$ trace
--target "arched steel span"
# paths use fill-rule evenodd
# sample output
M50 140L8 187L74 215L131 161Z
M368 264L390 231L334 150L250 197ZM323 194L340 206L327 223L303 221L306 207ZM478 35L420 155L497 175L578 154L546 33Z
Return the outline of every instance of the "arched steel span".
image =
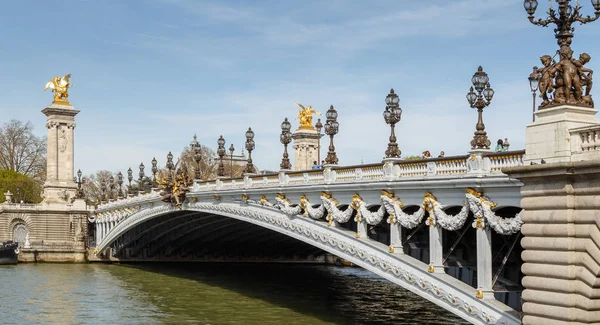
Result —
M403 254L387 254L388 247L375 241L356 237L356 233L337 227L328 227L326 223L303 217L290 217L277 209L247 202L233 203L218 202L195 202L186 204L179 210L169 205L159 205L138 211L112 228L97 246L99 253L103 253L109 248L124 234L137 226L162 216L198 212L209 215L214 214L251 223L301 241L350 261L411 291L466 320L476 324L520 324L519 320L512 309L493 299L478 299L473 296L473 288L446 274L440 273L428 273L424 263Z

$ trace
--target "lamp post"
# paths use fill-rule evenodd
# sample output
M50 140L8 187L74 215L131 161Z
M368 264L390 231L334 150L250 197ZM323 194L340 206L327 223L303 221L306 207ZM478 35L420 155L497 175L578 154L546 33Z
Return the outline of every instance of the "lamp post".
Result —
M123 183L123 174L119 171L117 175L118 193L118 195L117 193L119 199L123 197L122 185Z
M114 199L115 181L114 177L112 174L109 178L109 183L108 185L110 189L109 195L109 199Z
M131 194L132 192L131 183L133 180L133 172L131 168L132 167L129 167L127 172L128 176L128 193Z
M142 194L144 193L143 185L144 171L145 167L143 163L143 161L139 166L139 176L138 185L139 193Z
M102 194L101 199L102 202L106 202L106 183L105 179L102 179L100 183L100 187L101 191Z
M82 174L81 170L78 170L77 175L78 176L74 179L77 185L77 189L75 197L77 199L83 199L85 195L84 194L82 187L83 182L84 184L84 179L82 178Z
M155 157L154 156L151 162L152 166L151 169L153 177L153 181L152 179L153 184L153 188L157 188L158 186L157 187L156 176L157 171L158 173L157 161Z
M280 141L284 146L284 151L282 161L280 165L281 170L291 170L291 164L289 159L289 155L287 149L288 145L291 141L292 134L290 133L291 125L287 118L285 118L281 125L282 132L280 136Z
M330 140L329 149L326 159L326 164L334 165L338 164L338 158L335 151L335 147L333 141L334 135L338 133L339 127L339 123L337 122L337 118L338 114L333 105L331 105L329 110L326 113L326 118L327 118L325 126L325 133L330 136Z
M534 15L538 5L538 0L524 0L524 7L528 15L529 20L532 24L546 27L548 25L552 23L556 24L555 35L557 42L560 47L570 47L573 36L574 28L572 25L575 21L584 24L597 20L600 16L600 0L590 0L595 10L595 17L585 17L580 13L581 7L579 4L579 0L576 0L574 7L570 5L571 0L555 0L558 4L558 17L556 16L556 12L552 6L552 0L549 0L549 9L547 13L549 17L542 19L535 20Z
M466 97L469 103L471 108L477 108L478 114L478 121L476 125L476 130L470 144L472 149L489 149L491 143L487 136L482 116L483 108L487 107L490 104L494 94L494 90L491 88L488 75L483 71L481 66L479 66L477 71L472 78L472 82L476 92L474 92L474 88L472 86Z
M584 106L593 108L594 104L590 94L592 81L592 70L582 66L591 60L588 53L582 53L577 61L572 57L573 51L570 47L574 33L573 23L578 22L585 25L600 18L600 0L590 0L596 12L594 17L582 15L579 0L575 0L575 6L571 5L571 0L555 0L558 5L557 11L554 9L550 0L546 18L536 20L534 15L538 5L538 0L524 0L523 4L530 22L535 25L546 27L551 24L557 25L554 31L559 47L560 62L555 64L549 54L540 58L544 64L544 75L540 87L544 100L540 106L542 108L566 104ZM553 92L554 96L550 99L546 97L546 92ZM586 86L584 95L583 86ZM555 66L561 68L556 70Z
M196 179L200 179L200 162L202 157L201 154L201 146L197 140L197 136L195 135L194 134L193 140L190 146L194 153L194 160L196 164L194 175L195 180Z
M320 144L320 138L324 135L320 133L323 127L323 123L322 125L320 117L317 121L317 124L316 122L315 127L318 133L318 161L316 161L320 164L321 163L320 152L321 149Z
M226 151L225 148L225 144L226 142L222 135L218 139L217 143L218 145L217 154L219 157L219 162L218 169L217 173L219 177L224 177L225 175L225 171L223 161L223 155L224 157Z
M168 179L170 183L173 179L173 177L172 172L174 168L173 159L173 155L169 150L169 153L167 155L167 161L166 166L168 170Z
M230 163L230 178L233 178L233 154L235 149L233 144L232 143L229 149L230 155L231 156Z
M541 74L538 70L538 66L534 66L533 68L533 72L530 74L528 79L530 84L530 88L532 92L533 107L532 108L532 122L535 122L536 99L536 93L539 87L539 83L541 79Z
M255 148L254 135L255 135L249 126L249 130L245 133L246 139L245 147L248 152L248 158L244 173L248 174L252 174L255 172L254 167L252 162L251 153Z
M401 154L401 151L398 146L397 141L394 130L395 128L395 124L399 122L401 119L402 110L399 105L399 97L395 94L394 89L391 89L385 100L386 104L385 110L383 114L386 123L390 125L391 129L391 134L389 138L389 142L387 150L385 152L386 158L400 158Z

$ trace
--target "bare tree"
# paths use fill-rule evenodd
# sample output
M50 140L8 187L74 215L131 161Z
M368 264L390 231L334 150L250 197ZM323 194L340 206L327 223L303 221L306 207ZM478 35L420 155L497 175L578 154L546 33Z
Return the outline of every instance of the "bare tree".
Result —
M215 152L207 146L201 145L200 155L201 159L199 165L199 178L202 180L216 179L218 163L215 160ZM193 149L189 146L185 146L180 157L178 168L184 168L189 178L191 179L195 178L195 173L198 168L198 165L194 159L195 153Z
M116 174L106 170L101 170L84 178L83 191L87 201L93 204L105 200L118 198L119 186L116 182L117 177ZM123 196L127 195L127 181L126 179L121 189L121 193ZM113 178L112 189L110 179L112 175ZM105 188L102 192L102 185L103 181ZM135 191L137 194L137 185Z
M45 137L38 137L33 134L33 126L31 122L24 123L14 119L3 124L0 128L0 168L13 171L39 179L45 179L46 159L46 141Z

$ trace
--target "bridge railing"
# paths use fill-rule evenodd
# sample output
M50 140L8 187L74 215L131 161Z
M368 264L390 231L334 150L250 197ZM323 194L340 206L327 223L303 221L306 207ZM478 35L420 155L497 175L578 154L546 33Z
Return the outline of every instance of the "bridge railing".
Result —
M337 166L327 167L321 170L283 171L277 174L257 175L248 175L244 177L220 179L208 181L196 181L192 191L214 191L245 188L276 187L285 186L306 186L316 184L324 184L369 181L390 181L413 178L458 176L465 175L487 175L502 174L501 170L508 167L523 166L524 150L513 151L488 153L479 156L475 155L466 155L426 159L390 161L383 163L367 164L352 166Z
M576 128L570 130L571 148L571 153L575 158L577 160L582 160L590 158L600 157L600 125L597 126Z

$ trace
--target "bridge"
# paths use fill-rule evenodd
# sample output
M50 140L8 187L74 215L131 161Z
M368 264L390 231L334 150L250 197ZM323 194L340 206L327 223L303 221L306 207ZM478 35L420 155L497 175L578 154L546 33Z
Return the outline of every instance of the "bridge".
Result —
M248 237L260 240L256 249L269 249L273 245L282 247L284 251L303 249L307 246L333 254L375 273L473 323L486 324L516 324L520 322L518 312L509 306L520 308L520 249L516 243L521 237L520 182L502 173L502 168L522 166L524 151L512 151L410 161L398 160L375 164L263 175L246 175L242 178L224 178L211 181L196 181L181 204L164 203L158 190L101 204L89 218L95 227L96 255L108 258L146 260L186 260L203 253L211 241L217 241L217 246L233 242L243 246Z

